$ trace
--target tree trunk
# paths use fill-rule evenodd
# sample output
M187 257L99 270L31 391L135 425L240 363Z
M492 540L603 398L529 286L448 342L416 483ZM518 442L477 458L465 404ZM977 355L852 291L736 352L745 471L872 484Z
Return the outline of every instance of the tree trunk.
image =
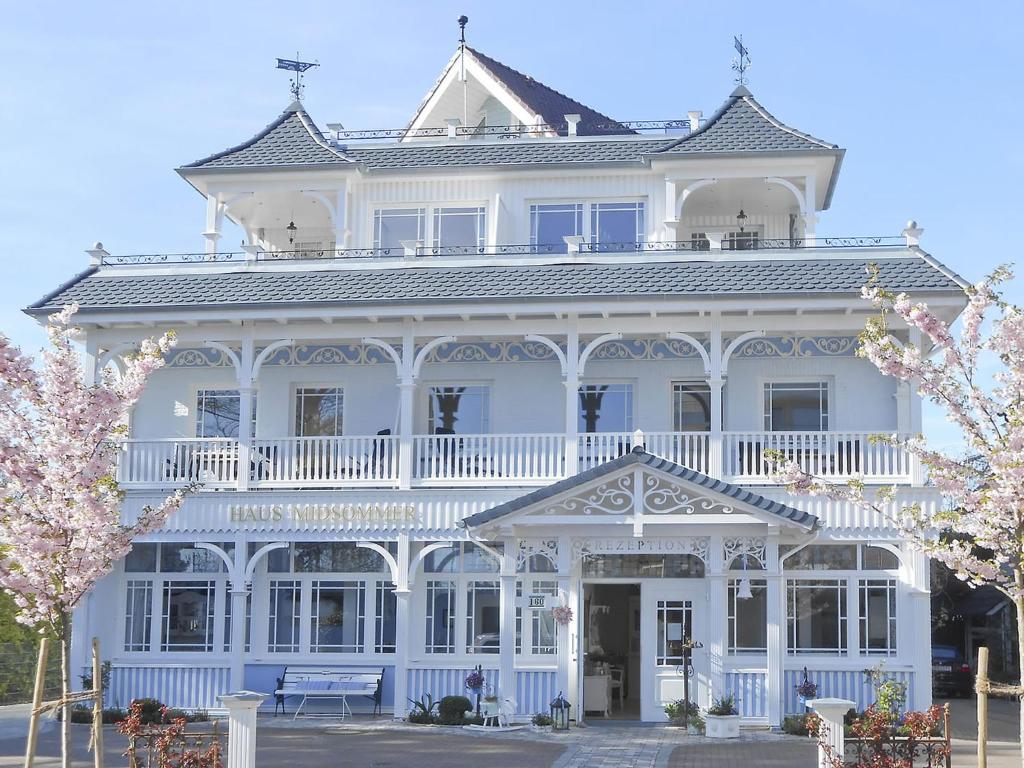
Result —
M1013 602L1016 610L1018 642L1018 676L1020 684L1024 684L1024 597L1016 597ZM1024 768L1024 697L1018 695L1019 703L1019 731L1018 738L1020 746L1022 768Z
M71 703L67 700L71 690L71 614L64 614L61 620L59 636L61 651L61 683L62 707L61 740L62 768L71 768L72 761L71 748Z

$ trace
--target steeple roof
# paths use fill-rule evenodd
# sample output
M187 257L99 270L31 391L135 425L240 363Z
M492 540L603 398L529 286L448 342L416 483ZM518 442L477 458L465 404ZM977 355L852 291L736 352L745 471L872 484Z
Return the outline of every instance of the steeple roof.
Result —
M840 147L785 125L766 110L745 86L740 85L732 92L727 100L703 126L659 151L661 156L686 154L791 151L809 150L816 151L829 150L838 151Z
M350 161L344 154L328 145L313 121L308 115L300 101L294 100L279 117L250 139L243 143L184 166L185 169L202 168L221 168L244 167L249 168L302 165L334 164Z

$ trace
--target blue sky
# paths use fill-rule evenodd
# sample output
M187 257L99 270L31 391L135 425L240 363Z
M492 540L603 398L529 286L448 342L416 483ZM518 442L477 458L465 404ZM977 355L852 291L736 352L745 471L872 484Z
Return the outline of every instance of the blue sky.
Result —
M172 169L247 138L273 119L289 103L286 74L273 69L275 56L317 59L322 66L309 76L305 104L318 123L339 122L352 129L404 125L456 46L458 14L469 15L468 39L476 48L620 120L682 118L692 108L710 114L732 90L732 34L742 33L753 58L749 87L763 104L784 121L848 149L832 208L823 215L818 233L840 235L896 235L911 216L926 228L923 247L972 280L1000 262L1013 261L1020 238L1017 180L1024 168L1018 51L1024 19L1024 2L992 2L970 11L961 2L835 1L831 2L550 2L525 5L476 1L300 2L64 2L1 0L0 44L7 70L0 82L0 219L6 277L0 283L0 329L30 350L42 345L43 336L19 309L86 267L85 247L100 239L114 253L202 251L203 201ZM941 419L928 415L928 434L947 440ZM1023 299L1019 279L1010 298Z

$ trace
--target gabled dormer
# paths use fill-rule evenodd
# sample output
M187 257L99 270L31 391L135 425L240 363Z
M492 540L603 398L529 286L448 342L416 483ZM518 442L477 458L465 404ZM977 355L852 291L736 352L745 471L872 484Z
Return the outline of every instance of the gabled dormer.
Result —
M425 129L447 130L456 120L458 126L486 135L485 128L515 132L517 128L536 136L629 134L633 132L613 119L550 87L468 46L460 46L420 105L409 124L410 134L402 141L413 141L424 138L415 132Z

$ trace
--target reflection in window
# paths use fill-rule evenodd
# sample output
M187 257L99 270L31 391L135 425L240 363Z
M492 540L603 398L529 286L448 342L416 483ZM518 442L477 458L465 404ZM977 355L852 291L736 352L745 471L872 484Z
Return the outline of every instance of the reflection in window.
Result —
M531 610L532 616L532 637L531 650L533 654L548 655L556 653L557 649L557 627L551 608L541 610L537 609ZM542 594L554 597L558 595L558 585L556 581L534 581L532 594Z
M633 385L628 383L616 384L586 384L579 388L579 400L578 429L580 433L629 432L633 431Z
M322 652L358 653L362 651L365 614L365 583L360 581L313 581L312 586L312 611L311 652Z
M126 622L125 627L124 650L128 652L141 652L150 650L150 636L152 624L152 609L153 587L152 582L145 580L127 580L126 585Z
M426 627L425 652L432 654L451 654L455 652L455 582L447 580L427 580L426 585Z
M795 382L770 382L764 384L764 422L766 431L825 431L829 430L828 415L828 386L826 382L799 383Z
M294 572L361 573L374 573L385 572L389 569L381 555L373 550L356 546L355 542L302 542L294 544Z
M165 543L160 545L160 568L162 572L195 573L215 573L225 571L224 561L216 554L208 549L197 547L192 544L173 544ZM233 552L233 544L219 543L216 545L227 551L229 555Z
M163 604L163 626L161 651L172 651L209 652L213 650L214 598L216 583L212 581L199 581L195 582L168 582L164 583Z
M487 434L489 430L489 387L481 385L441 386L430 387L428 394L428 431L432 434Z
M486 581L472 580L467 583L466 636L466 653L499 653L500 606L500 589L498 581L490 580Z
M434 210L433 225L433 247L438 248L462 247L477 248L485 246L485 207L460 207L458 208L439 208Z
M740 580L730 579L728 586L728 649L730 654L767 653L767 582L762 580L750 580L751 597L743 598L739 597L740 587Z
M421 208L398 208L394 209L377 209L374 213L374 249L403 249L402 241L424 242L424 232L425 209Z
M859 612L861 652L868 655L892 655L896 653L896 582L895 579L859 580Z
M857 568L857 546L852 544L848 545L841 544L831 545L810 545L801 549L794 554L785 558L783 565L784 570L853 570Z
M530 206L530 222L531 230L530 243L536 251L546 253L567 253L567 246L564 240L565 236L578 236L583 234L583 204L543 204Z
M268 652L299 652L300 591L300 582L272 580L269 585L269 619Z
M677 432L692 431L704 432L711 430L711 396L710 387L707 383L673 382L673 430Z
M240 395L238 390L226 389L222 390L204 389L198 391L196 411L196 438L214 438L218 437L239 438ZM252 409L251 418L253 426L253 434L255 434L256 408L257 399L254 392L252 399Z
M644 204L640 201L631 203L596 203L591 206L591 241L597 250L604 252L619 252L636 250L637 244L645 242Z
M656 665L661 666L678 666L684 663L684 642L692 640L692 601L672 601L658 600L657 605L657 650Z
M787 584L787 616L789 647L789 654L809 654L813 653L837 655L845 653L847 646L847 627L846 581L839 579L824 580L790 580Z
M899 561L897 556L892 552L884 548L865 545L862 548L862 569L867 570L899 570Z
M377 582L376 591L375 643L374 649L376 653L396 653L396 630L397 598L392 585L385 582Z
M296 390L295 431L296 436L312 437L321 436L342 436L343 412L343 390L339 388L323 388L301 387Z

